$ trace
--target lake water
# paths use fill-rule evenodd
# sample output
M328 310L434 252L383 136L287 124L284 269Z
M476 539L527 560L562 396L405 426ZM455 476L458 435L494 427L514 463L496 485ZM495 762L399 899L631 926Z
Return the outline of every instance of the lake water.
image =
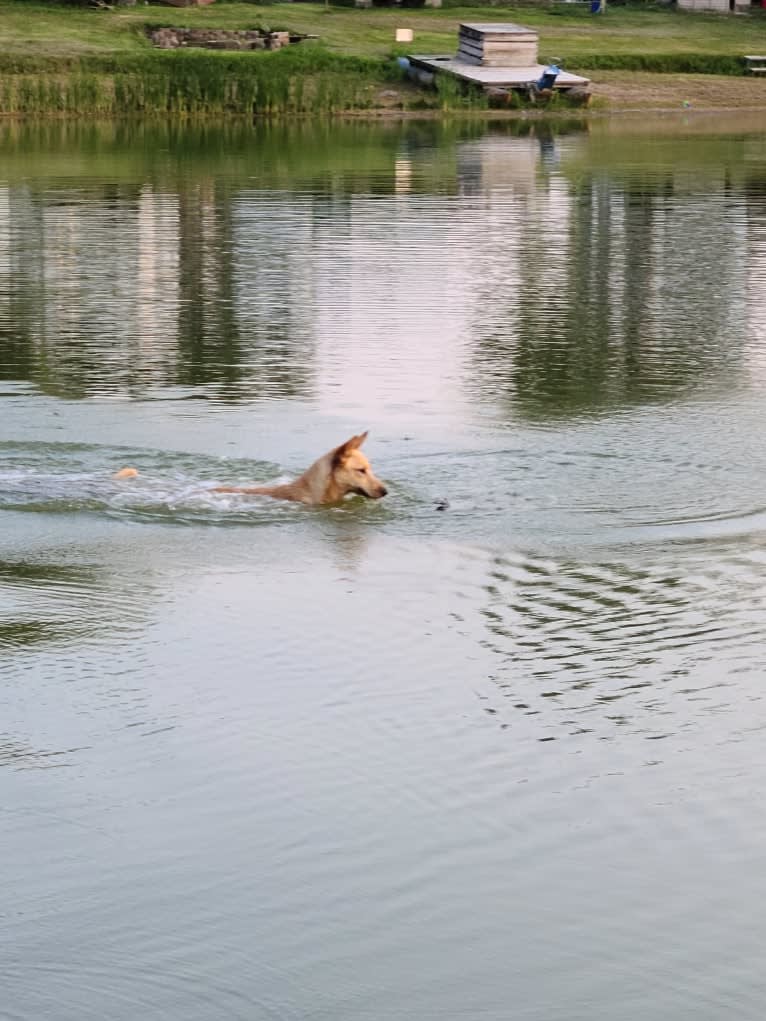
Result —
M650 124L414 123L241 126L0 124L0 961L2 1021L262 1021L607 1021L761 1019L766 985L762 969L766 770L766 118L754 124L677 117ZM322 510L212 492L214 484L287 478L360 429L389 497ZM134 483L110 478L124 464L141 470Z

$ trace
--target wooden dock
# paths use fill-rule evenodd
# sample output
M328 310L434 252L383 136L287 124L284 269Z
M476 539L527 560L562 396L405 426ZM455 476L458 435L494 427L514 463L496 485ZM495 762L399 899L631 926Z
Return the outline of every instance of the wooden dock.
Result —
M479 66L467 63L455 57L444 55L418 55L409 56L410 65L428 74L447 73L472 84L487 88L495 87L502 88L528 89L542 77L546 67L538 63L527 67L515 67ZM553 87L557 91L565 91L577 87L585 89L590 83L589 79L560 70Z
M457 56L433 54L418 54L407 57L416 78L425 84L439 74L448 74L485 89L522 89L534 91L535 85L544 75L546 67L538 62L538 33L519 24L498 22L494 23L461 23L459 27ZM551 90L567 91L576 87L585 91L590 83L588 79L558 70Z

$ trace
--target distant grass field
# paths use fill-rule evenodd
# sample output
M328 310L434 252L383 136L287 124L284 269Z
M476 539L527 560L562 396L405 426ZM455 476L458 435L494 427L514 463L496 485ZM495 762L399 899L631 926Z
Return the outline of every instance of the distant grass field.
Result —
M738 17L631 6L610 6L606 14L593 17L583 5L453 7L437 10L378 8L364 10L313 3L256 4L219 2L203 8L178 8L141 4L135 7L99 10L67 5L42 4L23 0L0 0L0 52L6 55L69 58L90 54L135 54L152 49L144 34L145 25L174 25L234 28L258 25L286 28L320 36L321 43L335 53L380 58L392 52L395 26L410 27L415 31L414 49L421 52L449 52L455 49L459 21L516 21L539 30L541 53L580 63L587 57L665 57L699 55L733 57L762 50L766 43L766 15Z

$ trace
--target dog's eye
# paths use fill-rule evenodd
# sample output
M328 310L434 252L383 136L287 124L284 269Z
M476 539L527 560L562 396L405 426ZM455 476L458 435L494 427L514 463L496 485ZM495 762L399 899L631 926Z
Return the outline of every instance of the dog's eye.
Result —
M362 467L357 469L358 472L363 473L363 474L367 472L367 469L364 467Z

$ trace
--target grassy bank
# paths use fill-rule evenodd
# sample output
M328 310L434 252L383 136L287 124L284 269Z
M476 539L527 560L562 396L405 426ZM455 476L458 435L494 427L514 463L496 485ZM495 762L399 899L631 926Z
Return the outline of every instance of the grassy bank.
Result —
M394 27L413 28L415 52L454 52L458 25L461 20L514 20L539 30L541 60L554 60L591 77L600 70L690 74L743 75L743 53L761 52L766 43L766 16L737 17L687 14L668 9L611 7L605 16L592 17L582 6L452 7L436 11L377 8L366 10L299 3L264 5L220 2L202 9L149 6L103 10L11 0L0 0L0 112L16 114L47 113L75 114L156 113L290 113L363 110L390 104L407 109L464 107L467 99L449 83L438 92L420 92L399 80L394 61ZM276 53L234 53L201 50L157 51L151 46L145 30L164 25L221 28L283 28L320 37Z
M227 112L231 114L329 112L345 109L369 109L393 70L392 62L332 55L317 47L303 51L296 48L271 54L222 53L193 50L174 53L128 54L122 57L100 55L76 58L58 66L55 59L45 58L45 69L39 66L10 73L0 71L0 110L6 113L91 113L111 115L127 112L150 114L169 112L190 114Z

